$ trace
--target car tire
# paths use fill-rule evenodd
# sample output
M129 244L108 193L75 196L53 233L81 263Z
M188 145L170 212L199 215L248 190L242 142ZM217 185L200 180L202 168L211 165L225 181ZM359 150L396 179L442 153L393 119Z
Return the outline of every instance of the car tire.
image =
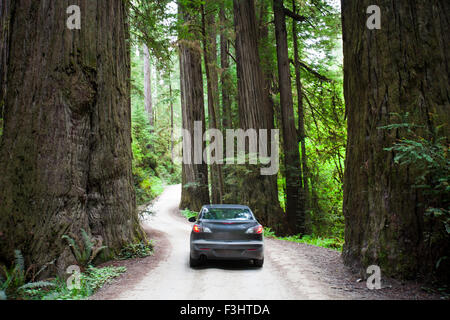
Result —
M195 259L190 256L189 260L189 264L191 268L194 268L199 266L200 265L200 261L199 259Z
M264 262L264 258L262 259L255 259L254 262L254 266L258 268L264 267L263 266Z

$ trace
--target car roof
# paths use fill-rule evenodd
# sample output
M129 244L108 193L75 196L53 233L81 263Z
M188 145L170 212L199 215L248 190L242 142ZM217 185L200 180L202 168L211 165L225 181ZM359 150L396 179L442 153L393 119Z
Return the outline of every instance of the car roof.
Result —
M248 206L235 204L213 204L209 205L206 205L202 207L208 209L213 209L215 208L220 209L233 208L246 209L250 209Z

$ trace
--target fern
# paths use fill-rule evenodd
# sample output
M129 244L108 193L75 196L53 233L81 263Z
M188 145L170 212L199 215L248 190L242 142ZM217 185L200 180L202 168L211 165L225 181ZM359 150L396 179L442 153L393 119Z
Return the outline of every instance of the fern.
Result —
M83 238L85 250L84 251L84 259L88 261L88 265L90 263L92 254L92 249L94 245L94 244L84 229L81 229L81 233Z
M385 130L406 130L402 139L398 140L390 147L383 149L394 154L394 162L400 166L405 166L413 168L415 176L415 180L411 187L421 191L426 198L419 204L425 209L424 213L427 220L432 222L437 221L443 224L443 228L439 230L426 231L424 235L429 243L447 240L450 234L450 161L448 158L448 138L439 134L439 130L445 125L438 126L432 129L410 123L408 123L408 112L402 117L402 123L392 124L378 128ZM440 263L448 256L445 256L440 258L436 264L437 269ZM425 138L419 135L418 131L424 134ZM397 113L392 115L399 116ZM421 130L415 131L416 128Z
M46 281L37 281L39 282L34 282L28 283L18 288L18 290L34 289L39 288L54 287L56 286L54 283Z
M25 272L25 268L24 259L22 254L20 250L16 250L14 251L15 257L15 265L18 271L21 272Z
M78 246L72 238L66 235L63 235L62 238L63 239L67 240L68 244L71 249L71 250L74 255L76 260L79 261L81 260L81 256L80 251Z
M62 235L62 239L65 239L68 243L75 258L80 266L84 268L87 268L101 251L107 248L107 246L101 246L102 242L100 239L97 244L92 240L84 229L81 229L82 240L78 243L72 238L66 235Z

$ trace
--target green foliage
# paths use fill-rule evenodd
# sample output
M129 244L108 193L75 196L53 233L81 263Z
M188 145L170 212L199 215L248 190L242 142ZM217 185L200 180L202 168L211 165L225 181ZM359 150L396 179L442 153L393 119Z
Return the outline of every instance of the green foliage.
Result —
M448 138L440 136L439 131L441 127L430 129L429 127L421 126L409 122L409 112L401 115L393 113L391 116L401 121L378 128L387 131L395 130L400 133L403 137L394 142L392 146L383 150L394 153L394 162L401 166L408 167L410 172L416 177L412 187L420 191L424 196L420 204L424 209L425 218L428 219L428 223L438 222L443 228L433 228L425 233L425 237L429 243L437 243L445 239L449 240L450 230L450 161L448 158ZM439 258L436 264L436 268L440 267L441 262L448 257L444 256Z
M80 288L69 289L67 286L66 280L62 278L55 279L51 282L52 286L41 286L37 285L24 288L22 289L20 298L28 300L78 300L85 299L92 295L103 286L127 271L125 267L118 267L110 266L101 268L90 267L80 275Z
M15 262L9 269L4 265L1 271L0 284L0 289L6 293L14 293L22 286L26 283L27 271L24 266L24 261L22 253L18 250L14 250L15 258Z
M129 244L123 248L122 248L120 253L119 254L119 259L122 260L132 259L139 258L144 258L153 254L153 246L152 242L146 242L148 243L141 242L139 243L133 244Z
M104 285L112 280L117 277L126 272L126 267L120 267L108 266L110 267L98 268L90 267L85 274L82 275L82 278L88 287L90 292L93 293L99 289Z
M67 235L63 235L62 238L66 240L75 258L80 266L85 268L91 265L92 262L101 251L107 248L107 246L102 246L102 240L93 238L91 239L84 229L81 229L82 240L77 241Z
M170 43L169 36L174 34L174 26L166 22L175 20L176 10L174 7L170 8L171 0L165 0L151 1L145 0L128 1L130 8L130 17L132 38L139 44L146 43L152 56L156 58L156 62L161 69L169 67L171 58L170 51Z
M14 298L21 294L21 292L30 288L38 288L51 287L55 285L50 282L45 281L33 282L33 281L46 266L45 266L37 273L32 276L30 274L33 268L26 269L23 256L20 250L14 250L15 258L15 263L8 269L5 265L0 272L0 300L6 300L7 296L8 295ZM27 282L30 277L32 278L32 282Z
M193 217L197 217L198 213L198 212L191 211L190 209L185 209L180 211L185 218L186 216L186 219L189 219Z
M284 237L280 237L275 234L270 228L264 227L264 236L270 238L275 238L275 239L307 244L341 251L343 246L343 241L338 238L327 238L319 237L311 235L296 235Z
M150 126L149 121L149 117L145 108L143 92L144 75L143 72L143 63L142 59L133 53L132 58L132 76L134 87L132 98L132 128L133 174L137 203L139 205L148 203L162 193L166 185L179 183L180 171L180 166L176 165L172 162L170 149L171 143L171 139L170 130L166 129L170 126L170 112L166 112L174 101L177 90L173 89L172 96L170 98L167 82L173 80L167 79L162 83L157 79L153 79L152 83L154 91L158 92L157 99L153 99L154 104L153 108L155 118L154 126ZM179 121L176 110L174 110L174 127Z

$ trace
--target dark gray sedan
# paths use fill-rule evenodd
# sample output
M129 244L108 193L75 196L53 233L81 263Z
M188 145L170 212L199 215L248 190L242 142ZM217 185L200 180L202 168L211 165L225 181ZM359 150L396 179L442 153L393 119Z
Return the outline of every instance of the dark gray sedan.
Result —
M262 267L264 262L264 246L263 227L256 219L249 207L241 205L205 205L200 211L198 217L193 217L188 221L195 223L192 230L190 240L190 266L194 267L207 260L253 260L255 266Z

